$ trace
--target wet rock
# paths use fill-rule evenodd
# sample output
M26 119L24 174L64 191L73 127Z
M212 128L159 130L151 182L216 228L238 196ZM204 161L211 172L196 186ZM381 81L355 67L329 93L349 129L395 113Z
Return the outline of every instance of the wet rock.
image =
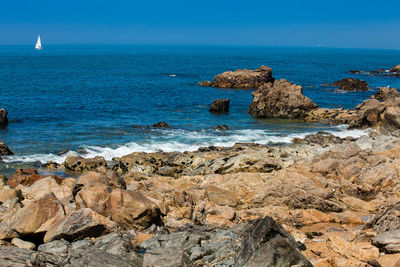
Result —
M62 219L56 222L46 233L44 238L44 242L49 242L58 239L64 239L68 241L74 241L86 238L87 237L97 237L109 232L116 231L118 228L116 224L108 219L91 210L92 209L84 208L73 212L69 214Z
M0 111L0 128L1 128L5 129L8 125L8 120L7 116L8 112L3 108L1 108Z
M0 140L0 156L13 155L14 155L14 154L6 144Z
M89 171L94 170L100 166L107 166L107 164L104 158L100 156L95 156L97 157L91 158L73 157L69 157L65 160L64 165L65 169L68 170L78 172Z
M39 175L36 170L32 169L17 169L14 175L8 179L7 184L9 187L14 188L16 187L20 184L25 186L29 186L33 184L34 182L39 180L45 177L46 176Z
M165 122L162 121L157 123L152 125L152 127L157 128L166 129L171 128L170 125L169 125Z
M215 77L213 82L207 81L200 83L201 86L207 86L225 88L235 88L256 89L264 83L272 82L275 80L272 76L272 69L268 67L264 66L260 66L258 69L254 70L243 69L239 69L235 71L228 71L218 75Z
M226 125L219 125L212 128L215 128L213 129L220 130L227 130L230 128Z
M42 165L44 168L53 169L58 169L61 165L56 162L52 161L50 161Z
M368 90L369 86L365 81L360 80L352 78L344 78L344 79L334 82L333 85L338 87L342 90L349 91L364 91Z
M229 107L230 99L217 99L215 100L214 100L210 107L209 111L212 112L218 113L229 112Z
M11 243L15 246L19 248L31 250L34 250L36 247L34 243L22 240L22 239L17 238L13 238L11 241Z
M308 112L318 107L316 104L302 94L302 86L294 84L286 80L277 80L277 81L268 83L263 85L255 92L253 92L254 98L248 109L249 114L256 118L284 118L289 119L300 118L304 118Z

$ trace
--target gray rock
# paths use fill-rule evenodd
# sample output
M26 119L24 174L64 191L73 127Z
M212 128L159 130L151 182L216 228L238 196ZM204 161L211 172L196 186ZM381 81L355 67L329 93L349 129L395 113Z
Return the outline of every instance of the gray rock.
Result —
M156 250L152 250L146 253L144 257L143 263L142 267L156 267L160 266L167 267L175 267L179 266L184 267L189 267L194 266L192 262L189 257L188 253L183 249L179 247L168 247L166 248L160 248Z
M24 267L26 266L26 262L29 261L31 254L35 251L26 249L11 247L4 246L0 246L0 266Z
M20 248L32 250L36 248L36 245L34 243L22 240L18 238L13 238L11 241L12 244L17 247Z
M396 229L398 230L394 230L388 231L382 234L377 237L373 238L372 243L374 245L378 247L382 251L386 253L399 253L400 251L400 229Z

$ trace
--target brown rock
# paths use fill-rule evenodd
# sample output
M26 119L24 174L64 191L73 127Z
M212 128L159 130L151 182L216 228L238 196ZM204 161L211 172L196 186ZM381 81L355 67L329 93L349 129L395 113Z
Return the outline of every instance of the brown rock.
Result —
M199 84L202 86L207 86L225 88L235 88L256 89L264 83L272 82L275 80L272 76L272 69L268 67L264 66L260 66L258 69L254 70L243 69L243 70L239 69L235 71L228 71L218 75L215 77L213 82L206 81Z
M8 179L7 184L9 187L14 188L16 187L20 184L25 186L29 186L33 184L34 182L39 180L43 178L45 176L39 175L38 175L37 171L33 169L17 169L14 175Z
M302 94L302 88L300 85L296 85L286 80L277 80L277 81L268 83L261 86L257 91L253 93L254 98L252 103L250 104L248 112L254 117L259 118L304 118L310 110L317 108L316 104Z
M6 128L8 124L8 120L7 116L8 112L3 108L1 108L0 111L0 128Z
M0 156L7 155L14 155L14 154L6 144L0 140Z
M224 206L225 205L232 207L235 207L237 204L237 200L235 195L234 192L229 191L219 188L215 186L208 186L206 189L208 200L218 205Z
M170 125L169 126L166 122L160 121L162 122L159 122L155 124L152 125L152 127L157 128L162 128L164 129L171 128Z
M222 113L223 112L229 112L229 107L230 99L218 99L214 100L210 107L209 111L212 112Z
M104 158L100 156L96 156L98 157L91 158L85 159L87 158L77 157L69 157L65 160L64 165L66 170L74 171L78 172L89 171L94 170L100 166L107 166L107 164Z
M53 225L53 227L48 230L44 238L44 242L48 242L59 239L64 239L70 242L83 239L87 237L97 237L112 231L117 231L118 229L117 225L113 222L90 209L86 208L75 211Z
M395 66L388 71L391 72L400 73L400 65L396 65L398 66Z
M377 99L381 101L386 101L394 99L398 97L400 97L400 92L393 88L383 87L381 87L377 93L370 97L376 99Z
M333 83L334 86L338 86L341 90L350 91L364 91L368 90L369 86L365 81L360 80L352 78L344 78L344 79L337 81Z

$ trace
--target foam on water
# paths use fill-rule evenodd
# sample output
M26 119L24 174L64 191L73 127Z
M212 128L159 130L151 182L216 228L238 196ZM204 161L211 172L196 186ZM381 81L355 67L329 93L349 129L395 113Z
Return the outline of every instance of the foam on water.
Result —
M245 130L214 131L200 131L172 130L162 131L163 137L151 137L145 142L130 142L116 147L82 146L81 152L70 151L61 155L51 154L14 155L4 157L3 161L7 163L21 162L25 163L34 162L38 162L45 163L50 161L54 161L58 163L63 163L68 156L80 156L86 158L91 158L97 156L102 156L107 160L111 160L115 157L120 157L135 152L155 152L161 150L165 152L171 152L196 151L199 147L212 146L219 146L228 147L232 146L236 143L256 143L263 144L290 143L295 137L304 138L306 135L316 133L318 130L300 133L296 133L284 135L266 130L262 130L244 129ZM347 130L347 125L341 125L326 131L342 138L347 137L360 137L368 134L368 130Z

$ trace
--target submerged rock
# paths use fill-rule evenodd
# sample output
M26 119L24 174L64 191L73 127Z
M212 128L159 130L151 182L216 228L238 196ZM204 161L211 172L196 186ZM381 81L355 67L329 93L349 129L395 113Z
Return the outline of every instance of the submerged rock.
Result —
M275 80L272 76L272 69L268 67L264 66L260 66L258 69L254 70L243 69L239 69L235 71L228 71L218 75L215 77L213 82L207 81L200 83L201 86L207 86L225 88L237 88L252 89L256 89L264 83L272 82Z
M219 125L212 128L215 128L213 129L220 130L227 130L230 128L226 125Z
M165 122L161 121L163 122L159 122L157 123L152 125L152 127L157 128L166 129L171 128L170 125L169 125Z
M257 91L253 93L254 98L249 107L248 113L256 118L288 118L292 119L297 118L304 118L308 112L318 107L317 105L307 97L303 95L301 86L282 79L262 85Z
M214 100L210 107L209 111L212 112L220 113L225 112L229 112L229 107L230 99L218 99Z
M369 86L367 83L367 82L357 79L351 78L344 78L344 79L334 82L333 85L338 87L342 90L349 91L364 91L368 90Z

